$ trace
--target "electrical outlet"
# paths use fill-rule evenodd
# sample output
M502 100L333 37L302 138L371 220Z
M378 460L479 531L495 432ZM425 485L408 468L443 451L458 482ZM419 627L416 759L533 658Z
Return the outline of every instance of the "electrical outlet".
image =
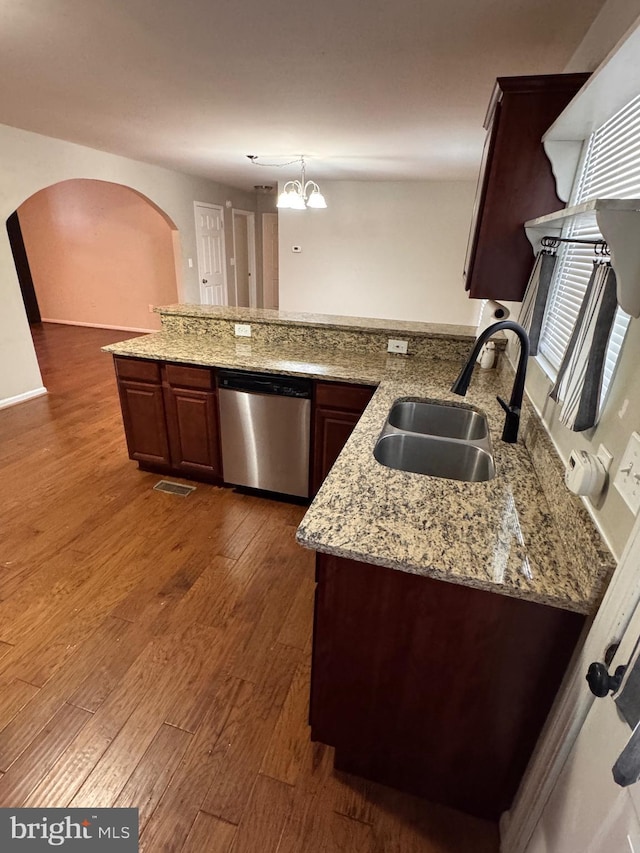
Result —
M404 340L400 340L388 339L387 351L391 353L407 354L408 350L408 342Z
M633 431L624 453L614 480L614 485L625 501L632 512L637 515L640 505L640 435Z
M242 337L251 337L251 324L235 324L235 335Z

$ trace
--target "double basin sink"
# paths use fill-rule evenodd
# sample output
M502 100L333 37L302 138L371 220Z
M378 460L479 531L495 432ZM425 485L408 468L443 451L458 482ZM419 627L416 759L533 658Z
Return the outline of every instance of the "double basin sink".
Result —
M374 456L378 462L393 469L468 482L479 482L491 479L495 476L495 467L486 415L474 407L442 401L408 398L395 401L390 411L374 449Z

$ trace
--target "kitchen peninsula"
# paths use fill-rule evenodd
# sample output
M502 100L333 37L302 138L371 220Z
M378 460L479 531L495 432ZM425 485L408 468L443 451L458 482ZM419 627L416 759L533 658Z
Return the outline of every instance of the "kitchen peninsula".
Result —
M533 411L523 420L522 441L511 446L499 441L502 412L494 397L510 379L510 367L477 372L466 399L488 415L497 474L486 482L468 483L393 470L376 462L372 450L393 401L403 397L461 401L448 390L474 340L474 329L364 319L286 315L279 312L183 305L162 308L162 332L104 348L115 355L119 380L151 411L157 424L170 423L176 380L192 384L180 392L190 413L195 408L208 440L214 483L223 481L215 469L216 367L310 377L324 387L378 386L343 448L298 529L299 543L318 552L311 705L312 737L336 747L336 767L492 818L508 807L586 619L594 612L615 565L578 500L564 489L559 462ZM409 356L386 355L388 337L409 340ZM235 323L251 324L251 339L234 336ZM151 468L176 472L169 449L165 462Z

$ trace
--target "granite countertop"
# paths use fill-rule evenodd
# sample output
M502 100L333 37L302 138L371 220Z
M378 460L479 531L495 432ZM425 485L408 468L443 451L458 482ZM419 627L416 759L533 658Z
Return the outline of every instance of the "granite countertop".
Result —
M595 612L603 581L601 568L569 555L524 444L506 444L500 440L504 415L495 398L498 389L496 371L477 371L464 402L477 406L488 415L497 474L488 482L469 483L397 471L381 465L373 458L373 449L393 401L403 397L422 397L463 402L448 390L461 365L450 361L430 362L410 357L333 352L272 348L245 341L222 342L200 336L162 332L104 347L105 351L118 355L222 367L240 368L366 384L380 384L371 401L296 532L299 543L311 549L587 614Z
M275 309L253 308L179 303L171 305L157 307L154 310L161 315L261 323L276 325L302 326L325 329L367 332L382 332L394 334L455 338L474 341L476 336L476 326L426 323L415 321L381 319L377 318L292 312Z
M504 415L496 400L495 371L476 372L465 401L476 406L488 415L497 474L492 480L475 484L387 469L373 458L373 449L392 403L398 398L415 396L460 402L464 399L448 391L460 365L442 363L413 370L413 376L384 379L311 505L298 530L297 541L311 549L528 600L586 614L594 613L601 593L602 571L569 554L554 520L525 445L501 442Z
M103 351L116 355L224 368L253 370L355 383L377 385L384 375L409 376L414 363L411 357L383 354L357 353L347 350L331 351L295 346L271 346L240 338L231 341L214 337L163 331L102 347Z

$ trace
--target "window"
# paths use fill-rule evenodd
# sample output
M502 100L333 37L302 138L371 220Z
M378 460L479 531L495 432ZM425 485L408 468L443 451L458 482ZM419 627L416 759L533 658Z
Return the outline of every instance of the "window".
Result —
M583 164L579 171L570 202L571 206L595 198L640 198L640 94L593 133L587 141ZM548 302L541 333L539 351L554 370L558 370L576 320L591 273L594 254L592 247L574 243L561 244L555 276ZM630 318L622 309L618 308L607 351L601 396L601 408L611 382ZM562 236L580 239L602 239L594 217L592 222L569 225Z

